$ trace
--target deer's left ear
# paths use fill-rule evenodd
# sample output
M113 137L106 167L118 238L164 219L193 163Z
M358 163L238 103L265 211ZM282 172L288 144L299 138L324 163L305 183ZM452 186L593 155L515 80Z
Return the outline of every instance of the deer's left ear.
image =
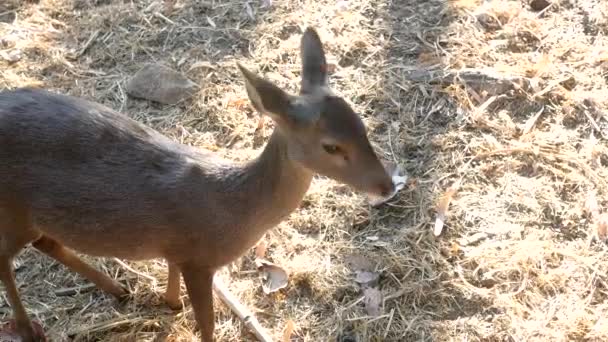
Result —
M301 93L312 93L316 87L324 87L327 83L327 66L326 59L322 43L318 34L312 27L308 27L302 36L300 49L302 62L301 89Z

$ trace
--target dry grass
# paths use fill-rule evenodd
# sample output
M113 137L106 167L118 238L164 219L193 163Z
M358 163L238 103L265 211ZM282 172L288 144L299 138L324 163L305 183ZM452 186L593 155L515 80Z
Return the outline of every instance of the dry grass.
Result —
M23 59L11 65L0 58L0 89L32 84L95 100L123 112L183 142L212 149L231 159L252 158L261 148L254 140L257 115L242 104L246 94L234 61L254 66L283 87L294 92L299 71L298 43L303 25L317 27L337 68L331 85L361 113L382 156L400 161L413 179L394 201L376 210L367 206L362 198L346 187L320 177L315 180L302 208L264 238L269 245L268 257L291 272L290 285L279 293L264 296L253 262L253 251L222 272L232 291L253 310L278 340L289 318L298 326L293 341L608 341L607 249L604 234L585 211L586 199L595 192L601 210L608 202L608 89L608 3L602 0L558 1L541 13L530 11L526 1L429 0L319 1L276 0L268 9L262 2L177 0L172 13L166 12L160 1L80 0L42 0L40 4L20 4L20 0L6 0L0 7L0 18L17 17L13 23L0 23L0 50L20 49ZM53 341L124 341L193 340L196 336L191 308L173 315L163 305L159 294L165 287L166 267L163 261L128 263L145 277L132 274L112 260L88 259L117 278L128 278L134 299L121 307L99 291L57 297L56 289L87 284L84 280L29 249L18 260L17 277L27 306L44 324ZM187 74L202 87L196 97L177 106L158 106L126 97L124 81L147 61L160 61ZM353 254L362 254L381 272L380 288L385 296L383 316L368 318L346 261ZM216 336L220 341L253 340L241 323L220 303ZM437 199L459 178L462 182L451 204L444 233L438 238L432 234ZM470 67L510 80L501 86L456 75L447 80L413 77L425 73L452 73ZM4 303L4 315L11 313Z

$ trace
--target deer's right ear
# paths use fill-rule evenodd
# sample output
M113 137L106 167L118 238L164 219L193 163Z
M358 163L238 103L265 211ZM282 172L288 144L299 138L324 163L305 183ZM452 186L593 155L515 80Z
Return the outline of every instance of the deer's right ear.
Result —
M320 110L318 105L314 105L310 103L303 98L290 95L269 81L258 76L237 62L238 67L245 78L247 94L255 109L259 112L270 116L275 121L281 123L289 123L307 121L317 118Z
M290 96L285 92L269 81L258 76L239 63L236 64L245 78L247 94L255 109L261 113L274 117L286 115L290 106Z

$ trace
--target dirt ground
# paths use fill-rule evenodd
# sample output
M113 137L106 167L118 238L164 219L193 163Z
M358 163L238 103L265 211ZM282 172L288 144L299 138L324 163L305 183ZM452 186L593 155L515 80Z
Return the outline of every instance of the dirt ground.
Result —
M608 2L601 0L551 0L548 7L540 1L427 0L257 1L177 0L168 8L159 0L41 0L38 4L17 0L3 0L0 6L0 89L30 85L92 99L148 124L180 142L213 150L236 161L254 157L263 146L256 142L257 115L248 104L243 81L236 66L237 60L288 90L297 91L299 72L299 40L306 25L316 26L335 69L330 85L362 115L378 152L386 159L398 162L411 176L405 188L391 202L373 209L359 193L322 177L316 178L300 209L264 237L268 259L289 271L289 286L273 294L265 294L254 263L254 249L219 274L239 300L252 310L277 341L608 341L608 249L606 245L608 216L603 214L608 192ZM184 312L173 313L163 305L162 296L167 274L165 261L129 262L130 271L113 259L86 259L97 267L128 284L133 299L121 305L57 263L28 248L16 260L16 277L30 315L43 322L51 341L194 341L197 335L193 314L183 288ZM161 105L127 97L124 86L131 76L148 62L159 62L180 71L201 86L197 95L175 106ZM224 304L216 300L217 341L255 341L242 324ZM370 315L367 301L352 269L354 261L370 264L383 300L379 315ZM436 217L446 216L442 234L434 235ZM1 313L7 319L11 311L3 295ZM284 330L291 320L296 328L285 340ZM272 132L271 121L266 120L265 138Z

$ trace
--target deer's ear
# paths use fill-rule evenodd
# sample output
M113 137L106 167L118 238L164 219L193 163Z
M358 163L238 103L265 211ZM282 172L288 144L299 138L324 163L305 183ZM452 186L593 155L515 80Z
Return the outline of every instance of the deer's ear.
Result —
M239 63L236 64L245 78L247 94L255 109L261 113L273 116L283 116L287 114L290 106L290 96L285 92L269 81L258 76Z
M256 75L239 63L236 64L245 78L247 94L254 107L258 112L270 116L275 122L282 123L295 123L305 121L309 121L318 117L320 110L320 106L312 104L304 98L290 95L269 81Z
M325 86L327 83L327 65L323 46L319 36L315 29L308 27L305 31L301 39L301 44L300 48L302 63L302 68L301 93L311 93L315 88Z

